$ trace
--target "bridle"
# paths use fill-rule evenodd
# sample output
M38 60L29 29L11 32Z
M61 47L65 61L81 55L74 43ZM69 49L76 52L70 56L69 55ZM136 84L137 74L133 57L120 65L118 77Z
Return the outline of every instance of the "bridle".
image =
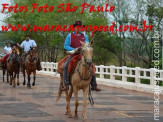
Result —
M92 63L90 64L88 64L86 59L84 55L82 54L84 54L84 50L82 48L81 53L81 54L84 58L85 65L84 63L83 65L81 60L78 66L77 71L77 72L81 80L87 81L88 80L91 78L92 78L93 74L93 72L91 68ZM90 74L87 78L83 78L81 75L79 68L82 63L82 66L89 68L89 74ZM91 93L91 89L89 84L89 89L88 96L90 103L93 107L94 104L94 101L92 96ZM90 46L86 46L83 48L89 48L93 46L88 45Z
M36 63L36 58L32 59L32 55L31 52L33 49L32 47L29 51L29 53L27 57L27 60L26 60L29 64L33 64ZM30 61L28 60L29 58L30 56Z
M83 78L81 75L79 68L82 63L81 60L78 66L77 71L77 72L80 78L80 79L85 81L90 79L91 78L93 73L91 68L89 66L89 71L90 75L86 78ZM85 66L87 65L82 65Z
M84 55L83 54L84 50L82 48L80 52L80 53L84 58L84 60L85 64L82 64L82 61L80 61L76 71L77 71L78 75L79 75L80 79L85 81L90 79L92 77L93 73L91 67L91 65L89 65L86 63L86 59ZM84 78L82 77L79 69L81 65L90 69L87 70L89 70L89 74L91 74L86 78ZM86 46L83 48L87 48L88 47L89 48L93 46Z

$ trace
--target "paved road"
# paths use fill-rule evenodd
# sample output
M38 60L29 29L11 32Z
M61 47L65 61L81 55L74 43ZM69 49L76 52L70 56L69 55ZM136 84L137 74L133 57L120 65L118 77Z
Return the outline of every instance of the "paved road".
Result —
M15 88L6 83L2 83L2 73L0 70L0 122L21 122L19 121L28 122L78 122L83 121L81 113L82 109L82 92L79 93L79 98L80 102L79 107L79 113L78 111L79 118L69 118L65 115L65 96L63 95L58 103L54 103L57 95L57 90L59 83L59 79L57 78L38 75L36 82L36 86L29 89L22 85L22 74L20 77L21 85ZM132 91L103 86L99 86L102 88L102 92L92 92L95 104L93 108L88 102L87 111L88 122L153 122L153 94L148 94ZM163 100L161 95L160 106L160 122L163 121ZM72 113L74 110L74 95L71 102Z

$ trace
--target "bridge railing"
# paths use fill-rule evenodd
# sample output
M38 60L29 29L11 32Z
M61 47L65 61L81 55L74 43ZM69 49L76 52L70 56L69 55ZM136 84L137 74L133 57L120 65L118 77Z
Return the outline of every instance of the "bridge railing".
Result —
M163 81L163 70L158 70L153 68L149 69L144 69L139 67L133 68L128 67L124 66L123 67L109 66L99 65L101 66L95 66L97 78L101 80L119 81L126 82L132 82L136 84L143 84L142 80L146 80L152 86L154 86L156 81ZM41 70L45 73L54 74L58 74L56 73L57 67L57 63L47 62L41 62L41 63L43 70Z

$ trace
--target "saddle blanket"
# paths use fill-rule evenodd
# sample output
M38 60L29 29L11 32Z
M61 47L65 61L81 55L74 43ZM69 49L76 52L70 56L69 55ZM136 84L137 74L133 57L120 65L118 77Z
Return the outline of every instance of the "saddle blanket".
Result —
M68 74L70 75L73 71L74 70L77 63L77 62L81 60L82 56L80 55L74 55L71 59L69 63L68 70ZM58 68L59 68L61 64L65 62L69 56L64 57L66 58L61 59L58 63ZM92 66L91 65L93 75L95 75L95 67L93 63Z
M2 63L5 63L9 56L9 54L8 54L4 56L2 60Z

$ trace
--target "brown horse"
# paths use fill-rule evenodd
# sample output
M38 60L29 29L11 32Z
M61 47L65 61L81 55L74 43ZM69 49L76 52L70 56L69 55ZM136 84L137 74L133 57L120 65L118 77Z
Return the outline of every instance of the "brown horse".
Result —
M65 91L66 95L66 100L67 104L66 109L67 109L66 114L70 116L70 117L72 116L70 106L70 100L73 92L74 92L75 100L75 117L78 117L77 111L79 103L78 102L78 92L81 88L83 91L83 108L82 115L84 120L88 119L87 118L86 115L87 97L92 76L91 69L92 60L93 54L93 50L92 43L94 42L89 43L85 43L81 42L82 46L82 57L81 61L78 62L74 72L72 75L70 80L71 84L71 88L69 92L68 91ZM61 96L62 93L61 86L63 83L63 70L64 62L61 67L58 70L58 71L60 74L61 79L60 82L60 87L58 92L58 96L56 101L58 101Z
M5 81L4 77L7 70L7 59L9 56L9 54L5 55L7 56L4 56L1 62L2 71L3 75L3 83Z
M19 55L17 53L15 48L13 49L12 50L12 55L11 53L12 56L9 62L8 60L7 63L7 83L9 78L8 77L9 75L10 77L10 84L11 86L13 82L13 87L15 87L16 86L15 81L17 76L17 84L19 87L19 75L20 61Z
M31 48L28 55L24 64L23 72L24 80L23 85L27 84L26 83L25 76L25 71L26 71L28 76L28 80L27 87L31 88L29 87L31 87L30 80L30 76L32 72L33 74L33 81L32 85L35 86L36 74L36 68L37 58L37 54L36 49L31 47Z
M3 75L3 83L5 81L4 77L7 69L7 62L2 63L1 61Z

